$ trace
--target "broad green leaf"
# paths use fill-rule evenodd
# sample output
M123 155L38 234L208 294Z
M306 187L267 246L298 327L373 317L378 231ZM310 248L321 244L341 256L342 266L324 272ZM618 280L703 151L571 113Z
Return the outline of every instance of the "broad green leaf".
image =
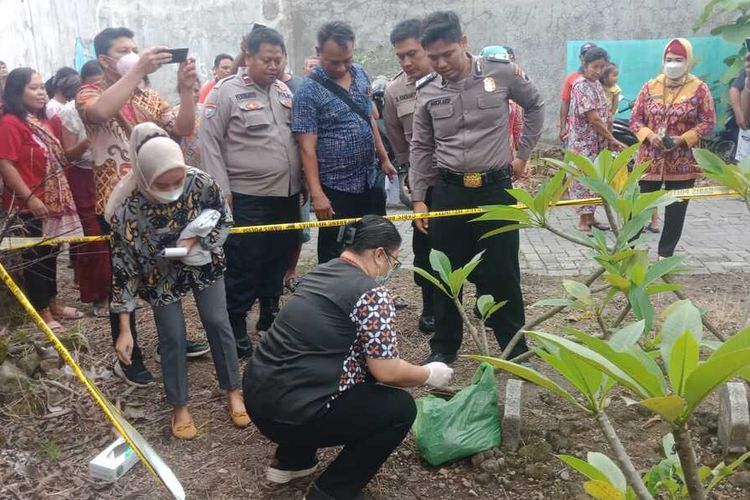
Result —
M639 214L645 211L651 212L653 209L662 207L678 201L667 193L669 192L661 190L663 191L658 191L646 193L642 193L638 198L633 206L632 211L633 214Z
M601 371L593 367L577 356L566 349L560 350L560 359L567 368L569 373L574 373L578 379L583 383L579 389L592 403L596 401L596 397L600 386L601 380L603 375Z
M652 398L640 401L639 404L660 415L668 422L673 423L677 421L682 415L686 407L686 402L682 397L675 395Z
M608 478L609 482L622 492L626 490L627 483L624 475L618 466L607 456L598 452L589 452L587 455L587 461L603 473Z
M580 404L572 394L545 376L534 370L512 362L495 358L484 356L472 355L467 357L479 362L485 362L495 367L513 374L558 395L567 400L586 413L590 413L590 410Z
M555 456L567 465L591 480L594 480L608 482L607 477L595 467L587 462L571 455L557 455Z
M604 481L588 481L584 483L584 491L589 495L596 500L624 500L625 498L624 493L608 482Z
M596 368L613 378L643 399L646 399L652 395L649 391L627 373L612 362L603 356L591 349L561 337L543 332L528 332L527 334L544 345L551 343L561 349L566 349L574 353Z
M663 276L678 270L684 269L684 258L680 256L674 256L672 257L664 258L651 265L646 273L645 282L648 284L652 283Z
M679 458L676 451L674 437L672 433L668 433L663 436L662 441L662 447L665 457L669 460L679 463Z
M743 369L750 365L750 348L717 356L715 352L706 362L702 363L691 373L686 382L683 396L688 404L686 414L689 415L715 388L734 377Z
M612 167L612 176L610 181L614 179L622 169L627 169L627 166L633 158L640 148L640 144L636 143L619 152L613 160ZM618 192L622 192L622 190L625 186L619 186Z
M607 184L600 179L588 177L579 178L579 182L588 188L607 202L611 206L616 205L618 198L617 193Z
M730 475L740 466L750 458L750 451L741 456L729 465L724 467L720 468L718 473L712 480L707 487L706 492L707 494L711 492L719 482L725 478ZM722 463L718 465L723 465L723 461Z
M526 190L522 189L506 189L507 192L512 196L519 202L523 204L527 207L534 207L534 196Z
M629 272L629 276L632 281L636 286L643 287L645 283L646 268L647 264L635 263L630 267Z
M593 303L591 292L588 286L582 283L572 280L563 280L563 286L569 295L576 299L582 303L589 305Z
M487 211L485 213L471 220L471 222L494 221L513 221L527 224L531 221L531 217L527 211L514 207L503 205L497 205L493 206L482 207Z
M646 286L646 292L648 296L656 295L666 293L670 293L681 290L684 287L680 284L674 283L660 283Z
M674 393L682 395L684 391L684 384L688 377L695 369L698 365L699 359L699 344L690 332L687 331L672 344L670 357L667 363L669 379Z
M477 254L465 265L451 272L449 281L451 293L454 298L458 297L467 279L479 264L481 263L484 250Z
M446 289L443 283L442 283L431 273L425 270L418 267L406 267L413 271L431 283L444 293L449 296L451 295Z
M609 273L604 275L604 279L612 286L617 289L625 292L629 289L631 284L629 280L621 276L614 274Z
M750 348L750 327L747 327L730 337L724 342L715 347L714 352L711 357L716 356L720 356L743 349Z
M482 235L479 239L482 240L494 236L505 233L529 228L534 226L526 224L509 224L496 229L490 231Z
M596 178L596 171L592 161L588 158L570 150L564 150L564 160L568 165L572 164L576 170L586 176Z
M488 312L484 318L486 320L490 317L496 312L507 304L508 301L503 301L496 303L490 308Z
M597 353L624 372L644 390L641 394L642 399L647 399L656 396L666 396L666 385L664 377L657 363L647 355L636 345L618 352L609 344L600 339L575 329L568 328L567 331L588 348Z
M686 332L690 331L698 345L701 340L703 327L701 315L700 311L688 300L680 300L669 305L662 314L663 320L659 334L660 342L660 349L663 359L668 363L671 358L671 351L673 343Z
M612 335L609 340L608 343L614 351L621 352L636 345L644 333L645 322L642 320L629 324L623 327Z
M704 171L715 172L721 172L726 167L726 163L718 156L709 150L707 149L697 148L692 150L695 160Z
M627 177L622 190L621 193L623 193L631 188L638 188L638 182L641 178L645 172L650 166L650 160L636 165Z
M494 303L494 299L492 295L483 295L478 297L476 303L478 310L483 317L487 311L491 308Z
M734 45L739 45L743 44L746 38L750 36L750 24L741 23L743 24L731 24L718 27L711 31L711 35L717 35L727 42Z
M550 179L546 186L548 194L548 205L551 207L555 206L566 192L567 192L568 188L572 182L572 179L566 176L565 172L558 172Z
M531 307L546 306L566 306L566 307L574 305L575 301L568 299L544 299L534 303Z
M617 239L617 247L622 248L628 246L632 246L632 239L638 235L649 221L651 217L651 212L643 212L634 216L623 226Z
M536 351L537 355L556 371L586 399L589 411L593 412L598 409L596 399L593 394L588 389L587 382L579 370L574 369L574 367L569 365L562 359L561 354L564 351L558 350L553 353L542 349Z
M639 319L644 320L646 330L650 332L653 321L654 311L653 306L644 289L640 287L634 286L628 290L628 299L634 314Z
M452 270L450 261L446 254L436 249L431 249L429 256L429 261L432 268L434 270L438 273L443 282L449 285L450 283L450 277Z

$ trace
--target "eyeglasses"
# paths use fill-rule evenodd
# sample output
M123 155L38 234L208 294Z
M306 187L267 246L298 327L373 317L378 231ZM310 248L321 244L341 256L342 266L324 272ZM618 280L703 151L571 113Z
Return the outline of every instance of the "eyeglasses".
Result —
M393 267L393 271L397 270L402 267L402 263L396 258L390 254L391 253L386 250L384 250L386 255L389 260L394 262Z

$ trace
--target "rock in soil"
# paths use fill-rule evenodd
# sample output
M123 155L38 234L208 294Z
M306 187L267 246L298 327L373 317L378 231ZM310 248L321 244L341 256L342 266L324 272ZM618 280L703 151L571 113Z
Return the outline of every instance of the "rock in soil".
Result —
M27 376L32 377L39 367L41 360L40 356L38 355L36 351L31 351L17 361L17 364L20 369L24 371Z
M540 480L545 478L547 474L546 470L542 466L538 464L527 464L524 469L524 473L526 477L530 477L537 480Z
M746 490L750 489L750 471L745 470L737 471L729 477L729 481L736 487L741 489Z
M553 451L552 446L547 442L541 439L537 439L522 447L518 450L518 455L525 458L530 462L534 463L546 460Z
M500 463L498 459L488 459L481 464L480 467L482 470L488 473L493 474L499 473L501 471L501 467Z

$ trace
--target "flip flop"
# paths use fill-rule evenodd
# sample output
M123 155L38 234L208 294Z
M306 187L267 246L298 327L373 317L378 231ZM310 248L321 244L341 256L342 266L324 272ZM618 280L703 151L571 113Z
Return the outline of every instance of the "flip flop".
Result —
M73 307L63 306L60 312L53 313L54 316L58 316L64 319L81 319L84 317L84 313L77 309Z
M60 334L65 333L66 331L62 324L54 320L50 320L52 321L46 322L46 323L49 328L55 333L59 335Z
M94 303L92 306L92 315L97 318L102 318L109 317L110 314L108 306L101 303Z
M649 232L656 234L660 233L660 229L652 224L653 223L649 223L644 229Z
M591 226L596 228L601 231L610 231L611 227L607 224L597 221L595 221Z

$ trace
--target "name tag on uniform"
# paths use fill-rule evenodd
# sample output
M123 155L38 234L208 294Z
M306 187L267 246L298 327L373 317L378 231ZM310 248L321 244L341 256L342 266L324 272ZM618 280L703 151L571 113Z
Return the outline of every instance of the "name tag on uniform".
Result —
M429 102L430 107L432 107L442 105L446 105L451 103L451 98L449 97L443 97L445 98L440 98L434 99L430 101Z
M256 98L257 96L256 92L247 92L245 93L237 94L236 93L235 98L238 102L240 101L244 101L244 100Z
M416 97L416 92L411 93L399 95L396 99L396 101L400 103L400 102L413 99Z

